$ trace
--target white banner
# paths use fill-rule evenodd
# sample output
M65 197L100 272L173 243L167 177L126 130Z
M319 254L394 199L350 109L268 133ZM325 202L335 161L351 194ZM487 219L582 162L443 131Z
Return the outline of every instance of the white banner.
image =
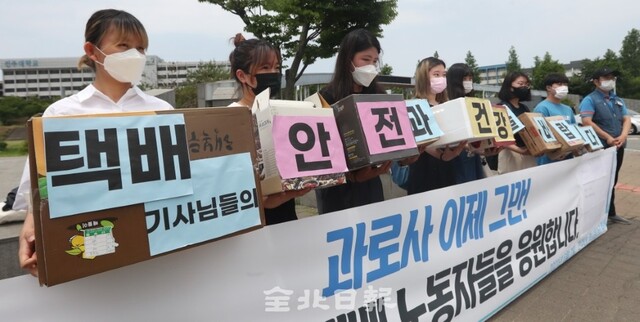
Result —
M51 320L80 321L146 320L161 321L190 320L223 321L380 321L485 320L543 278L606 230L606 214L614 167L615 150L607 149L573 159L438 190L265 228L253 232L49 288L39 288L36 279L26 276L0 281L0 315L7 320Z

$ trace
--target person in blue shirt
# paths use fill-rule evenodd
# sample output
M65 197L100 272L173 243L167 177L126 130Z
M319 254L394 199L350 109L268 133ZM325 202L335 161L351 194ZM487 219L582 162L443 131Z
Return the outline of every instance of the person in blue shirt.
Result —
M572 125L576 123L573 109L560 101L567 97L569 91L568 86L569 80L563 73L552 73L545 76L544 83L547 95L546 99L542 101L535 107L534 112L542 114L544 117L555 116L563 116L566 122ZM545 155L536 158L537 165L541 165L556 162Z
M592 77L592 81L596 87L594 91L585 97L580 104L580 112L583 125L591 125L606 148L612 147L616 149L616 168L608 215L611 222L618 223L630 224L629 221L617 215L614 202L615 196L615 186L618 180L618 176L623 160L627 137L631 124L629 115L624 101L615 94L615 87L617 78L619 72L605 67L597 70Z

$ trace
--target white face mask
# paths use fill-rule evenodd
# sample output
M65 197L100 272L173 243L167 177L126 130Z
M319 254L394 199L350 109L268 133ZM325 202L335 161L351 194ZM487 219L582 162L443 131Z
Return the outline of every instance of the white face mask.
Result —
M606 80L602 81L601 82L600 88L605 91L610 91L614 89L616 84L616 80L612 80L614 79L610 80Z
M354 71L352 72L352 76L355 83L362 86L368 87L378 74L377 68L373 65L367 65L359 67L354 66Z
M554 97L561 100L567 97L569 90L568 91L568 86L557 86L559 87L555 88L555 92Z
M463 85L465 94L466 94L470 93L473 89L473 81L463 81L462 83Z
M105 57L103 64L97 61L96 63L103 65L105 70L116 80L123 83L129 83L136 85L140 82L146 62L146 56L140 53L137 49L133 48L123 52L114 53L109 55L104 54L100 49L96 47Z

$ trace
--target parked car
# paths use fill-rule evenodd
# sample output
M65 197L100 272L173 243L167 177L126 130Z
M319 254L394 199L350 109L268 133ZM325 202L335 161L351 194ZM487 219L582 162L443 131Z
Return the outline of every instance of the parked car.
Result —
M629 109L628 112L630 116L631 120L631 126L629 130L630 135L634 134L638 134L640 130L640 113ZM576 122L577 124L582 125L580 114L576 114L575 116Z

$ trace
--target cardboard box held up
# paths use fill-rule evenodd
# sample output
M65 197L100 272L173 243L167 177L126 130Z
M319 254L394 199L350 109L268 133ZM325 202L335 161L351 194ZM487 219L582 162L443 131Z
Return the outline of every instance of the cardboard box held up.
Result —
M347 163L349 170L354 170L369 166L376 165L386 161L406 158L419 154L407 112L407 106L401 94L353 94L337 102L332 105L338 127L344 146Z
M554 150L556 151L546 152L548 157L553 160L559 160L563 159L567 156L582 149L585 143L579 131L573 126L567 123L563 116L552 116L545 118L555 137L561 145L560 149Z
M584 148L587 152L592 152L597 150L604 149L602 142L595 131L591 125L583 126L579 126L573 123L573 125L581 136L585 143Z
M423 99L414 99L405 101L407 108L412 130L417 146L427 146L438 140L438 138L445 133L440 128L438 124L427 100Z
M561 148L561 145L553 134L542 114L538 113L523 113L517 118L524 124L525 129L519 133L531 155L536 156L540 156L544 154Z
M457 144L463 141L472 142L492 139L498 135L492 107L490 101L485 99L462 97L432 107L433 112L439 125L444 133L436 142L432 144L432 147L444 147Z
M344 155L344 150L337 127L333 111L327 103L317 94L303 101L270 100L269 88L256 96L252 110L256 119L258 131L256 142L258 149L258 160L262 190L265 195L277 193L289 190L298 190L306 188L322 188L345 183L346 179L344 173L348 171Z
M493 138L475 142L469 143L472 151L477 151L482 154L488 153L490 149L495 148L502 147L515 144L514 133L512 127L513 122L510 118L508 107L500 105L492 106L497 134L498 135Z
M255 150L250 111L243 109L185 109L170 111L64 117L33 118L28 123L32 197L35 225L39 283L49 286L143 261L190 246L250 231L261 227L264 222L260 201L260 191L255 170Z

